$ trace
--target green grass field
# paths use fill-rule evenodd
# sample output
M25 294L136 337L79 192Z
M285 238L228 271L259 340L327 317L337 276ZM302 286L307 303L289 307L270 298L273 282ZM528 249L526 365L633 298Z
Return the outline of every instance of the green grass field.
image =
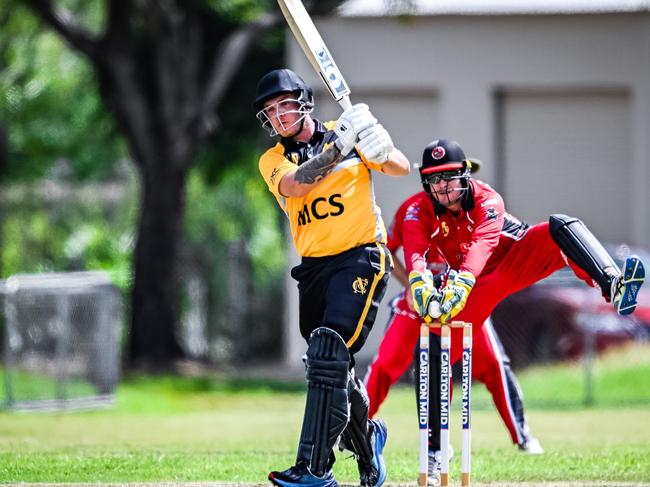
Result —
M269 470L288 467L293 461L304 405L303 385L251 382L228 382L217 379L142 378L125 382L119 389L116 406L110 410L80 413L0 413L0 482L187 482L210 481L250 483L264 483ZM553 486L565 482L591 481L613 486L621 482L650 483L650 346L622 350L596 364L596 405L589 408L580 407L583 396L580 367L564 366L526 371L519 376L526 395L530 425L548 452L544 456L530 457L520 453L509 442L506 432L481 385L475 388L475 411L473 417L473 479L478 483L547 482ZM389 440L385 451L389 484L412 482L416 479L418 437L412 388L396 387L380 412L389 426ZM339 482L356 483L356 463L340 454L334 470ZM454 416L452 439L455 448L460 449L458 413ZM452 462L452 476L458 480L459 460Z

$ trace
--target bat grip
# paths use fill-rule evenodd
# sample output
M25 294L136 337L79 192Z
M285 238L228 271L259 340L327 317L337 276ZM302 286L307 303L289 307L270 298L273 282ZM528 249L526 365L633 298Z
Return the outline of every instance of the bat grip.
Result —
M344 109L342 110L346 110L352 107L352 105L349 96L346 95L338 101L339 105Z

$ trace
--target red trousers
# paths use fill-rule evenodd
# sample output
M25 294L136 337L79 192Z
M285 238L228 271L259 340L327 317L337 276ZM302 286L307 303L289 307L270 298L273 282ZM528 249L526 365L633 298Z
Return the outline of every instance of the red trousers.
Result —
M527 438L528 430L523 412L520 390L509 367L509 361L503 352L491 325L483 326L496 305L507 296L536 282L565 266L567 262L550 235L547 222L531 227L521 240L514 242L502 261L491 273L481 274L471 292L466 306L455 319L473 323L473 364L472 377L484 384L491 394L496 407L504 422L514 443L520 443ZM406 371L413 359L413 353L419 338L420 318L408 305L403 295L397 304L375 358L368 371L365 380L370 402L369 417L373 417L388 393L389 389ZM455 363L462 354L462 329L454 328L452 332L452 345L451 362ZM592 280L580 268L569 262L576 275L593 286Z
M481 274L469 296L466 307L453 319L472 323L474 327L482 325L499 303L508 296L541 280L568 264L577 276L591 286L595 286L594 281L586 273L574 263L566 258L551 237L548 223L544 222L531 227L521 240L515 241L500 263L490 272ZM452 341L451 364L455 363L462 355L462 329L455 327L452 331Z
M473 334L473 359L472 378L484 384L492 396L496 407L503 420L513 442L518 445L528 439L529 432L523 409L523 399L517 383L512 380L514 376L509 368L509 361L503 352L489 320L483 327L479 327ZM369 417L373 417L385 399L391 386L398 380L409 367L413 359L414 352L419 336L420 319L415 312L409 310L406 300L403 296L397 303L387 329L376 356L366 375L365 381L370 404ZM432 362L435 351L432 347Z

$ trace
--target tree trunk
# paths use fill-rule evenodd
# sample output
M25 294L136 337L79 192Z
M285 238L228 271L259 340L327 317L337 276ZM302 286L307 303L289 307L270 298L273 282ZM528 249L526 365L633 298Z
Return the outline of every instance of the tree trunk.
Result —
M180 289L178 268L180 239L185 202L185 169L178 169L182 164L169 163L165 164L145 164L141 167L154 168L142 171L142 207L134 258L135 278L132 296L131 324L129 344L129 359L131 367L157 371L168 370L173 367L173 359L183 356L176 334L176 324L179 318Z

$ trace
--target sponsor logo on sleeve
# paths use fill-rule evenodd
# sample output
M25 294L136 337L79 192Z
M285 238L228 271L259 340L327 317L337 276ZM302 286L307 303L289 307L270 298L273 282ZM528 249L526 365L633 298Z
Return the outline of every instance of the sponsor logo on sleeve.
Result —
M416 206L410 206L407 210L406 215L405 213L404 221L418 221L419 219L419 214L420 208Z
M498 212L493 208L495 207L489 207L487 211L486 216L488 220L496 220L498 216Z
M269 178L271 185L275 185L275 180L278 174L280 168L279 167L275 167L277 168L274 168Z

